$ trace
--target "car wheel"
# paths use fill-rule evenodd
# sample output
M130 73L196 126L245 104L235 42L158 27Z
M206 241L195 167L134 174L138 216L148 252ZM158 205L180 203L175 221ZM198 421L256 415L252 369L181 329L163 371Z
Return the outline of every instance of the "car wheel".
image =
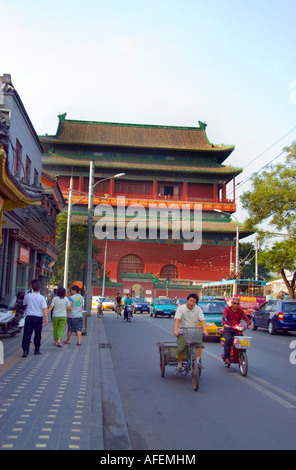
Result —
M276 330L274 326L272 321L269 321L268 326L268 330L269 334L273 335L276 334Z

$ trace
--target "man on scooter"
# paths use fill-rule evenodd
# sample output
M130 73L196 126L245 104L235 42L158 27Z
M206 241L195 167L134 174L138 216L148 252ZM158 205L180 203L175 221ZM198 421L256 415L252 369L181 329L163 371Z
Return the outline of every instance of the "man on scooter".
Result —
M133 299L131 298L129 293L128 293L126 298L124 300L124 319L127 319L127 307L128 305L132 305L133 307ZM133 316L132 313L131 316Z
M242 317L247 324L247 328L251 324L249 319L243 310L239 305L240 301L238 297L234 297L231 301L231 306L226 307L223 314L222 320L222 324L224 328L223 335L225 340L224 347L224 360L225 364L230 364L230 354L231 346L233 338L236 334L232 327L240 323Z

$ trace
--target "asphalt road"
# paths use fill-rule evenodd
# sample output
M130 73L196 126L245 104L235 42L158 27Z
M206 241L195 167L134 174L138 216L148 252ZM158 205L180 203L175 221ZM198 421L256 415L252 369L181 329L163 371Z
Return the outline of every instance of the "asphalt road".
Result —
M221 358L222 346L215 342L207 342L203 354L203 363L206 368L202 373L198 393L193 390L190 376L175 376L173 367L167 366L164 379L160 374L158 349L156 345L156 341L175 341L172 333L174 320L167 318L152 318L146 314L133 316L131 323L124 322L122 318L117 319L114 313L105 312L103 320L131 442L133 449L154 450L274 449L296 449L296 365L290 362L294 350L290 348L291 341L296 340L296 334L270 336L265 330L248 331L248 335L252 337L252 346L248 353L249 363L248 377L242 378L237 365L233 365L227 370Z

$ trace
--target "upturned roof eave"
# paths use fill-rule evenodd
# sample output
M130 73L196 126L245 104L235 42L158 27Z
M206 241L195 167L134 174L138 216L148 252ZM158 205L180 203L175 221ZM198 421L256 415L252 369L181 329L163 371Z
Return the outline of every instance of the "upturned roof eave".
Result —
M142 145L104 142L91 142L67 140L61 140L54 137L44 136L39 136L41 142L56 144L69 145L81 145L88 146L107 147L112 148L112 147L128 149L128 148L135 149L149 150L150 149L160 150L175 151L189 152L218 153L232 153L236 147L234 145L226 146L216 146L214 145L210 148L201 148L174 146L164 146L158 145L154 147L147 145Z
M236 176L242 172L242 168L227 166L219 166L215 167L207 166L198 166L188 165L185 167L178 164L173 166L168 161L167 165L158 164L158 165L149 164L145 162L142 163L138 162L133 163L124 161L119 162L95 160L95 168L105 168L110 169L110 168L138 169L154 171L169 171L174 173L179 172L189 172L225 175L229 175ZM74 165L89 167L90 158L80 159L78 160L72 157L66 156L61 156L57 154L48 154L43 157L43 164L71 167ZM62 158L62 163L60 160Z
M0 185L2 194L15 204L15 207L24 207L27 205L41 205L41 200L42 195L39 191L33 197L20 185L18 181L14 179L12 175L9 174L6 164L7 158L6 152L0 148Z

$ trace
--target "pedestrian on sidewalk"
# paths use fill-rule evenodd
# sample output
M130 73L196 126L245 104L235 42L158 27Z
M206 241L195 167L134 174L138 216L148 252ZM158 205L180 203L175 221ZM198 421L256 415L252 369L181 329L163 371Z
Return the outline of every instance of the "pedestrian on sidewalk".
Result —
M69 345L72 333L76 333L77 339L77 345L81 347L81 339L83 323L83 302L84 302L83 298L79 293L79 286L73 285L70 290L71 295L69 299L70 304L70 308L67 320L67 325L68 329L67 334L67 339L64 343Z
M53 298L57 296L57 288L54 288L54 289L50 295L48 299L48 307L50 307L52 303ZM51 309L51 321L52 319L53 313L53 309Z
M47 306L46 301L44 296L40 294L40 290L41 286L39 281L35 279L31 283L32 288L32 292L25 294L23 304L26 308L26 314L23 337L22 344L23 353L22 357L26 357L29 353L30 344L32 335L34 330L34 340L35 350L34 354L37 355L41 354L40 350L41 340L41 335L43 324L43 316L44 318L44 325L46 326L48 322L47 311Z
M66 295L66 289L63 287L58 287L57 294L52 300L48 310L48 313L53 310L52 317L53 325L53 329L54 345L58 347L62 347L61 341L65 332L65 328L67 320L67 316L70 310L70 302Z

